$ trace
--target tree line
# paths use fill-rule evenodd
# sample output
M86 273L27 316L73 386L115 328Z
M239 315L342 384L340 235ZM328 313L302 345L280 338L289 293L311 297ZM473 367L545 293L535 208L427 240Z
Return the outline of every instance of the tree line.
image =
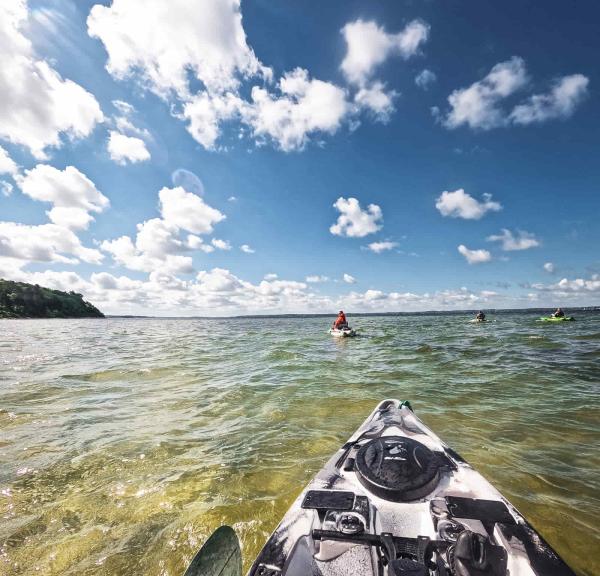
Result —
M104 317L103 313L90 303L84 300L82 295L73 291L67 292L51 289L31 284L0 279L0 318L67 318Z

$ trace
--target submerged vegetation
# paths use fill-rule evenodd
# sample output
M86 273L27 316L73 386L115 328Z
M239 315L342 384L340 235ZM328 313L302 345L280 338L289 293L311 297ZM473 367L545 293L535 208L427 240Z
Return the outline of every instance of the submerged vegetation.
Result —
M104 317L103 313L90 303L85 301L81 294L73 292L64 292L22 282L17 282L0 279L0 318L69 318Z

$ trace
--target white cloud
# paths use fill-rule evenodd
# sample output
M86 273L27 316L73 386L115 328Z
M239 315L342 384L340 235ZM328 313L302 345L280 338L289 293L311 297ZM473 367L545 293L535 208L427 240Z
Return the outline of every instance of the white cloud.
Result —
M64 80L46 61L37 59L30 41L22 32L27 26L27 4L25 0L14 0L0 3L0 137L10 142L27 147L36 158L45 159L47 148L61 146L61 134L73 139L87 137L98 122L103 122L103 114L95 97L79 85L69 80Z
M391 250L399 245L397 242L387 241L382 241L380 242L375 242L368 244L367 248L371 251L378 254L385 251Z
M179 187L171 188L164 187L159 192L159 197L161 214L164 220L177 227L196 234L207 234L212 232L215 224L225 219L225 215L218 210L209 206L198 196Z
M189 121L187 129L193 138L205 148L209 150L216 150L216 142L221 132L220 126L223 121L232 119L240 115L247 104L238 96L230 91L224 94L212 95L205 91L197 94L184 104L183 117Z
M109 136L107 147L109 153L112 160L121 165L149 160L151 156L144 141L137 137L127 136L111 129Z
M329 281L329 277L322 275L310 275L305 278L306 283L321 283Z
M9 182L2 180L0 180L0 192L3 196L7 197L11 195L14 189L13 185Z
M469 264L477 264L487 262L491 260L491 255L489 251L482 249L471 250L462 244L458 246L458 252L463 255Z
M340 67L349 82L362 86L371 76L375 69L383 63L389 56L397 54L406 60L417 53L420 47L428 38L430 28L428 24L418 20L412 20L401 32L394 34L388 33L374 22L359 19L344 26L341 31L346 42L347 51Z
M274 273L269 273L264 276L264 280L270 281L278 278L278 275Z
M589 80L585 75L575 74L557 80L549 93L533 95L526 102L515 107L509 118L516 124L524 124L538 123L557 118L567 118L573 114L577 106L587 94Z
M221 239L213 238L211 241L212 246L213 246L217 249L227 251L231 250L231 244L227 241Z
M250 254L256 253L255 252L255 250L251 248L248 244L244 244L240 246L240 250L245 253Z
M356 278L350 275L351 274L344 273L343 276L343 281L348 284L354 284L357 282Z
M548 262L543 265L544 270L549 273L554 273L555 269L555 265L551 262Z
M487 238L487 241L496 242L494 241L501 242L503 251L516 251L525 250L539 246L540 242L536 239L534 234L524 231L517 231L515 236L509 229L502 229L501 234L497 235L492 235Z
M18 170L18 166L12 159L4 148L0 145L0 174L6 174L13 175L17 174Z
M558 282L548 285L540 283L531 285L531 288L541 292L551 292L555 298L570 298L588 294L593 294L600 293L600 275L594 274L589 278L578 278L571 280L567 278L563 278Z
M104 256L97 250L84 247L77 236L70 230L55 224L46 224L33 226L11 222L0 222L0 256L7 257L15 260L24 261L22 265L32 262L55 262L73 264L81 260L94 264L99 264Z
M159 192L159 205L161 218L153 218L137 225L137 234L135 240L128 236L122 236L116 239L104 241L101 245L102 249L111 254L116 263L133 270L162 273L169 275L181 273L190 273L194 271L192 257L185 253L191 250L200 250L206 253L213 252L216 248L228 251L231 247L227 241L212 238L211 244L206 244L198 234L210 234L213 230L213 226L225 218L223 214L205 203L202 198L190 192L186 192L182 187L168 188L164 187ZM191 232L183 240L182 231Z
M509 60L495 65L486 77L466 88L453 91L448 98L451 109L444 119L437 108L432 109L434 116L450 129L467 124L470 128L486 130L511 124L524 125L539 123L558 118L567 118L573 114L577 106L587 94L589 79L581 74L568 75L558 79L548 93L533 95L509 112L501 107L501 102L526 86L529 81L524 60L518 57L513 57Z
M336 223L330 227L330 232L335 235L350 237L363 237L378 231L382 228L382 212L380 206L373 204L368 204L366 211L361 209L359 201L355 198L351 197L347 199L340 197L333 205L340 213Z
M312 134L316 132L335 133L350 110L344 90L333 84L316 79L310 79L307 71L297 67L293 72L286 73L280 80L278 85L280 94L275 96L265 89L255 86L251 91L252 104L242 107L242 120L251 127L254 137L258 139L270 138L284 151L300 150L304 148Z
M101 212L109 206L109 199L102 194L88 177L73 166L68 166L62 171L46 164L39 164L15 178L23 193L35 200L52 203L53 207L48 213L50 220L68 228L86 228L93 219L89 212Z
M239 0L198 0L191 10L188 0L157 0L142 3L123 0L114 0L110 6L94 5L87 20L89 35L101 40L108 54L107 70L116 78L123 79L137 74L144 84L160 96L167 97L172 91L185 100L190 94L188 75L191 74L204 85L209 92L216 93L237 88L240 76L247 77L262 73L268 76L269 72L260 63L247 43L242 23Z
M415 78L415 84L424 90L428 90L429 87L436 82L437 78L436 74L428 69L423 69Z
M509 60L495 65L487 76L483 79L474 83L469 87L453 91L448 98L451 109L443 122L447 128L455 128L465 124L472 128L476 128L485 130L501 126L506 124L506 115L498 105L501 101L526 85L528 80L524 60L518 57L514 57Z
M394 111L394 98L398 97L396 91L385 91L385 86L380 82L374 82L370 87L362 87L356 94L354 99L357 105L361 108L370 111L374 116L376 120L386 124L389 120L391 115Z
M453 192L445 191L436 199L436 207L443 216L457 217L465 219L479 219L485 215L488 211L498 211L502 209L501 203L491 200L491 194L484 194L482 203L463 191L465 189L459 189Z

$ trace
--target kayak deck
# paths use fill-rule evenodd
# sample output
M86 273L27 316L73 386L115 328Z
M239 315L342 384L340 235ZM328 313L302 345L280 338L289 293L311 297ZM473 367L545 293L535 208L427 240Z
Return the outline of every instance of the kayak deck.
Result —
M343 574L362 576L507 576L574 576L572 572L508 501L488 482L419 420L408 405L395 400L382 401L359 429L338 451L302 492L271 536L249 571L249 576L309 575L332 576Z

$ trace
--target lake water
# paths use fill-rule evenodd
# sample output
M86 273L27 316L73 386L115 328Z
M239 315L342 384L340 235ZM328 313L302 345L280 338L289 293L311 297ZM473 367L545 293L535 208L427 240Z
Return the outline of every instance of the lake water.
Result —
M349 318L361 337L338 341L327 335L328 318L200 320L196 319L0 320L0 575L180 575L196 550L214 529L224 523L234 526L242 541L246 568L303 486L384 397L409 399L418 415L505 494L581 576L600 574L600 447L600 314L578 313L576 322L555 324L536 323L537 314L503 313L480 325L469 324L467 316L439 315Z

